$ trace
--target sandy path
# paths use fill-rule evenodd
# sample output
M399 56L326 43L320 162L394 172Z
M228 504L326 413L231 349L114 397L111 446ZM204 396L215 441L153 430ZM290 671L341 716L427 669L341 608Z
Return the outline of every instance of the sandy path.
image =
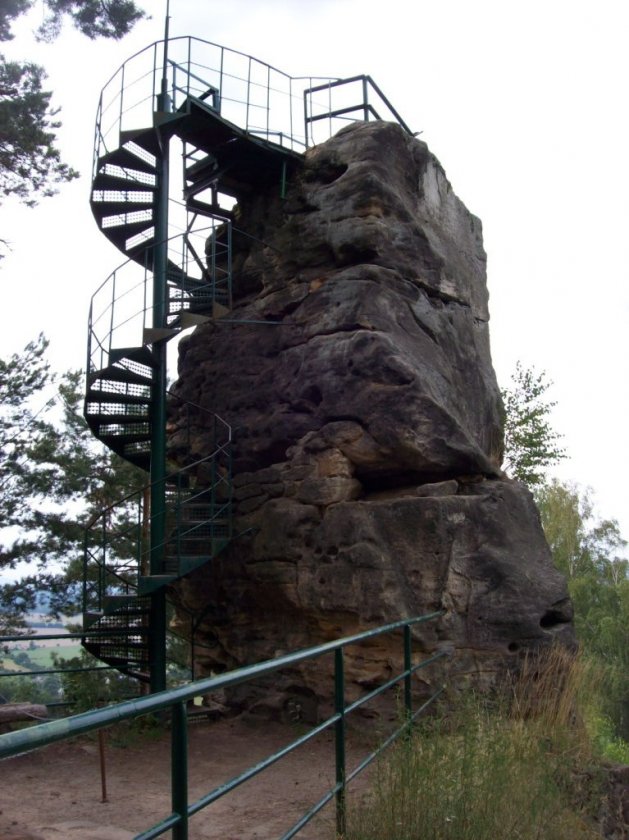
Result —
M170 814L170 737L168 732L158 737L135 737L123 748L110 737L107 746L107 803L102 803L98 742L85 739L66 742L0 762L0 840L128 840ZM324 733L191 819L189 840L277 840L334 782L334 746L331 733ZM190 802L290 742L304 731L292 726L243 717L212 722L203 720L189 724ZM332 840L334 836L334 810L329 807L298 835L301 840ZM354 732L348 748L348 770L368 751Z

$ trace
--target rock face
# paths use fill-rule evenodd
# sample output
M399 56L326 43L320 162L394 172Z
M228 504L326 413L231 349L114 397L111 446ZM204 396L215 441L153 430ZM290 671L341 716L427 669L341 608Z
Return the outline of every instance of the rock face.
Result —
M177 599L194 613L205 613L197 636L205 646L199 664L202 672L249 663L402 618L444 609L441 621L421 626L420 644L427 653L444 647L453 653L447 670L489 682L510 656L557 638L572 641L571 608L563 578L553 567L529 491L502 475L502 407L489 351L487 296L481 226L454 194L441 166L425 146L394 124L355 123L309 153L293 175L284 201L276 193L240 196L235 240L233 321L205 324L180 344L179 396L223 417L233 427L237 540L211 566L198 571L179 585ZM367 686L389 674L392 661L399 661L400 641L379 641L350 658L349 684ZM329 674L319 669L300 674L313 695L330 695ZM211 444L200 414L192 431L193 456L203 457ZM183 416L173 416L172 454L184 446Z

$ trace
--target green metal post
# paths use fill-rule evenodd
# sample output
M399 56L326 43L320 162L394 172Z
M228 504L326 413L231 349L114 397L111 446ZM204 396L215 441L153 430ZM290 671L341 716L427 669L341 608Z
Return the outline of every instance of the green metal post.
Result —
M345 786L346 766L345 743L345 708L344 685L344 671L343 648L337 648L335 652L335 712L340 716L335 725L336 782L338 788L336 795L336 828L338 836L344 836L346 831Z
M287 171L286 162L284 159L282 162L281 179L281 183L280 196L282 200L286 198L287 176Z
M172 834L173 840L188 840L188 743L186 702L179 702L172 707L171 760L171 802L172 812L180 816L180 821L173 829Z
M150 477L151 484L150 575L159 575L164 573L166 510L166 413L167 357L165 339L153 342L154 379L152 397ZM153 249L153 329L164 329L167 325L168 206L169 198L169 134L156 128L160 135L159 151L156 163L156 176L155 243ZM149 646L151 692L157 692L166 689L166 604L164 588L159 588L151 594ZM158 97L157 109L162 112L170 110L170 101L167 90L167 36L164 51L164 63L161 93Z
M412 716L412 704L411 681L412 654L411 639L411 630L410 625L404 625L404 669L406 673L404 679L405 710L407 719L410 720Z

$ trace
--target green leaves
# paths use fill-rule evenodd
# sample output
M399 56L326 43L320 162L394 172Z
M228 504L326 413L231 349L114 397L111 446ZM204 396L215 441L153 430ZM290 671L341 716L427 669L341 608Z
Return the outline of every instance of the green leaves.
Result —
M51 375L45 356L47 341L41 334L34 342L29 343L22 354L15 354L7 361L0 359L0 529L6 529L0 538L0 570L14 567L22 560L31 564L31 573L17 582L0 586L0 623L10 615L12 620L32 606L36 592L45 590L52 594L52 612L77 610L80 595L78 583L81 579L84 527L98 512L144 484L144 474L96 442L82 416L83 378L81 371L70 371L61 376Z
M55 195L58 185L78 177L78 172L61 160L61 154L56 144L56 130L62 125L56 118L60 110L51 107L52 92L42 88L47 75L42 67L30 62L10 61L0 54L0 198L15 197L29 206L34 206L39 198ZM40 40L53 41L59 34L65 17L69 17L75 27L89 38L103 37L120 39L146 14L130 0L46 0L43 6L48 14L37 33ZM11 25L13 20L29 11L34 5L34 0L2 0L0 7L0 41L12 40Z
M7 60L0 55L0 195L4 197L15 196L29 206L35 206L38 197L52 195L57 191L55 185L76 178L78 173L62 161L60 153L55 144L55 131L61 125L55 118L57 112L50 107L51 92L43 90L42 83L46 76L43 68L29 62L21 63Z
M575 627L578 638L586 652L594 655L607 666L608 689L607 693L608 713L615 723L618 732L627 740L629 732L629 562L624 555L627 544L621 535L617 521L598 519L595 514L591 491L555 480L535 489L535 496L547 540L552 551L555 564L568 577L568 586L575 610Z
M562 460L565 456L565 450L560 445L562 436L553 429L550 420L550 415L555 404L547 399L546 394L552 383L546 379L545 372L537 373L531 368L524 368L519 361L512 377L512 387L501 391L505 410L505 469L513 477L531 487L540 485L544 480L546 469Z

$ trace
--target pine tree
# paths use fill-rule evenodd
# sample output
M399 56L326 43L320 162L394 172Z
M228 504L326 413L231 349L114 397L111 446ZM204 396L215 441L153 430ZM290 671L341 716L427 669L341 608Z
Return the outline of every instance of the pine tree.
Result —
M109 451L94 439L81 413L82 393L82 372L70 371L60 377L52 375L45 359L46 341L42 335L27 346L22 354L15 354L7 361L0 360L0 529L4 529L0 547L0 573L26 561L32 570L20 579L0 584L0 627L16 626L25 612L34 607L38 593L45 591L50 598L51 614L76 612L80 605L80 591L85 525L103 509L145 484L144 473ZM124 506L118 515L123 517L128 514Z
M53 195L57 190L56 185L76 178L78 173L62 161L56 142L56 130L61 126L57 119L58 109L51 108L52 92L43 89L46 73L42 67L30 62L9 61L0 54L0 199L13 196L32 207L40 197ZM89 38L105 37L118 39L125 35L144 14L131 0L45 0L44 6L48 14L38 32L39 39L51 41L59 35L64 18L69 17L75 27ZM12 40L11 25L14 20L34 7L35 0L4 0L0 5L0 41Z
M552 383L547 380L545 372L538 373L531 368L524 368L519 361L512 377L512 387L503 390L502 395L505 411L505 468L512 477L533 487L543 483L546 469L562 460L565 456L565 451L560 445L561 435L553 429L549 417L555 402L549 401L546 395Z

